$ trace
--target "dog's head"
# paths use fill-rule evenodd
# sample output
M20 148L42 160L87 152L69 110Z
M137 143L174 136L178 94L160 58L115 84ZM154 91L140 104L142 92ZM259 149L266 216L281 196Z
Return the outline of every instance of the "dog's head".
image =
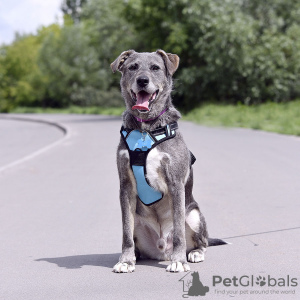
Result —
M133 114L142 118L151 118L155 117L165 108L169 106L169 101L171 101L170 95L172 88L172 76L178 67L179 61L179 57L175 54L166 53L162 50L150 53L138 53L133 50L124 51L111 65L112 72L120 71L122 73L121 84L122 95L123 95L127 109Z

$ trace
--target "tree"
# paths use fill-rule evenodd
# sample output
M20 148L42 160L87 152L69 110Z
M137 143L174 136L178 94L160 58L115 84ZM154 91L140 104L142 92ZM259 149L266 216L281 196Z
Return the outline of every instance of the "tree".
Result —
M38 103L37 99L43 98L43 78L37 64L37 58L40 45L38 38L33 35L21 36L9 46L5 46L1 48L0 53L0 111L7 111L19 105L33 105Z
M45 106L51 106L62 107L67 106L72 103L72 99L74 96L81 88L89 86L98 86L99 64L95 51L88 46L88 37L83 36L78 26L68 26L61 29L60 33L57 35L51 34L47 36L42 45L39 58L39 64L42 71L47 77L47 86L45 102Z
M118 55L125 50L133 48L138 50L141 40L135 30L133 25L126 21L122 14L127 5L124 0L91 0L83 7L82 16L83 34L90 37L90 45L97 51L99 60L101 62L102 70L106 75L108 87L106 88L116 87L119 85L119 81L116 76L111 76L110 63L116 59Z
M69 15L73 20L75 24L79 23L81 15L82 8L87 2L87 0L63 0L61 7L62 12L66 15Z
M211 100L237 102L242 102L247 104L263 102L269 99L276 101L288 100L299 95L299 60L300 46L298 40L295 40L295 34L300 30L299 19L299 4L292 0L288 4L283 0L269 1L231 0L227 1L219 0L177 0L173 1L163 0L129 0L123 15L133 25L143 41L143 48L154 51L158 48L162 48L167 51L179 54L181 61L179 71L176 76L177 80L175 99L176 103L188 109L204 101Z

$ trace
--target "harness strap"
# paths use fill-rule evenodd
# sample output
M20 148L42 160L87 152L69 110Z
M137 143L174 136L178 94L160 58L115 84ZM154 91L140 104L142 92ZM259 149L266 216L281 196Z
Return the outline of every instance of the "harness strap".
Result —
M140 166L144 166L149 150L147 151L135 151L129 150L130 160L130 164L133 165Z
M160 127L162 128L159 128L155 130L151 131L151 134L155 136L157 135L164 134L166 132L166 128L164 127ZM172 122L174 123L169 124L170 130L174 130L173 131L178 129L178 123L176 122Z
M146 163L147 157L150 151L159 144L176 136L176 129L178 129L178 125L177 122L174 122L165 126L152 131L141 131L134 129L129 129L122 126L120 132L123 139L128 150L130 159L130 165L132 169L135 179L136 179L138 196L142 202L146 205L150 205L162 199L164 195L159 191L150 186L146 176L147 172L146 167ZM196 161L195 157L190 151L190 161L191 165Z

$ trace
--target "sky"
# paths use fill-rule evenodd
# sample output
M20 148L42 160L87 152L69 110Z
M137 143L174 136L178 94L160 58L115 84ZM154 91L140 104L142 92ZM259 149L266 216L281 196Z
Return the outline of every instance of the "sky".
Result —
M62 0L0 0L0 45L4 43L7 44L11 43L14 40L15 32L24 33L35 33L38 27L42 25L48 25L55 22L57 20L61 20L62 16L60 9L60 7Z

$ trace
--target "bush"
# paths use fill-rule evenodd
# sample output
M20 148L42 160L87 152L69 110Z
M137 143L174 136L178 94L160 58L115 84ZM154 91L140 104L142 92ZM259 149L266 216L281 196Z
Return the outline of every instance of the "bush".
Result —
M213 0L192 1L182 0L173 1L163 0L129 0L124 16L128 21L135 25L136 30L143 37L144 47L153 50L162 48L169 52L177 52L181 59L181 67L177 76L177 91L174 98L178 104L184 104L186 108L190 108L206 100L214 100L230 102L242 102L247 104L264 102L269 99L276 101L289 100L299 95L299 61L300 45L296 36L300 34L299 17L300 5L296 1L286 4L286 0L267 1ZM290 19L288 15L293 11Z
M37 58L40 45L38 38L30 34L29 36L19 37L9 46L3 46L0 50L0 111L7 112L19 105L31 105L36 104L36 99L43 98L43 79L37 64Z
M123 51L123 47L130 46L133 39L130 35L130 27L127 22L120 17L120 12L124 6L124 1L91 0L83 9L80 15L80 24L76 15L77 24L73 24L70 19L66 19L66 24L61 30L59 34L50 34L45 40L41 48L39 62L42 71L47 78L47 88L44 106L64 107L72 105L88 106L92 106L96 105L105 107L109 106L114 107L122 105L123 102L118 89L119 82L117 76L112 76L110 68L110 63ZM126 30L128 34L125 36L123 30Z

